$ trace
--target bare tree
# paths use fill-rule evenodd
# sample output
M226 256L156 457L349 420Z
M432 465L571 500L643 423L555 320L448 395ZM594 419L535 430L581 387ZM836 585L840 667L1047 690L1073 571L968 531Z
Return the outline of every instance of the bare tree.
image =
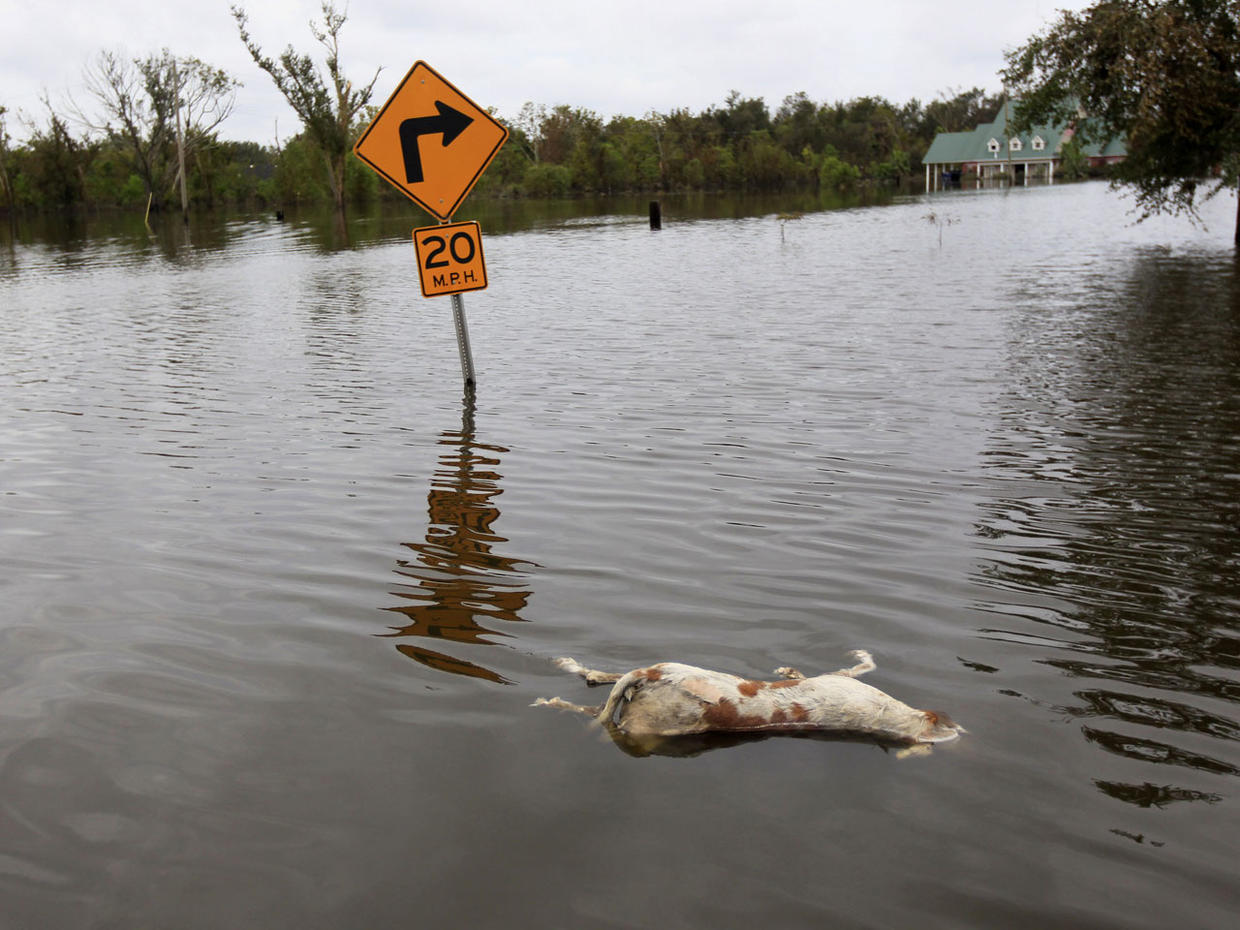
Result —
M523 105L514 123L515 128L520 131L524 155L535 165L541 161L542 133L542 126L547 117L546 105L540 104L536 105L530 101L526 101Z
M322 7L323 21L321 27L311 20L310 31L326 51L327 81L323 77L310 55L298 54L290 44L276 61L267 57L248 32L248 16L242 7L232 5L231 12L237 23L241 39L257 65L267 73L301 120L307 135L323 152L328 172L329 184L338 215L343 216L345 208L345 168L352 138L354 119L370 101L380 68L367 85L358 89L344 76L340 66L339 33L347 18L347 11L339 12L329 0L324 0Z
M187 152L208 139L233 110L238 80L194 57L178 58L165 49L160 54L131 60L114 51L102 51L87 68L84 75L87 92L98 102L99 116L91 116L75 103L73 107L76 118L90 128L122 141L134 156L135 166L148 192L163 197L170 187L178 108L184 125Z

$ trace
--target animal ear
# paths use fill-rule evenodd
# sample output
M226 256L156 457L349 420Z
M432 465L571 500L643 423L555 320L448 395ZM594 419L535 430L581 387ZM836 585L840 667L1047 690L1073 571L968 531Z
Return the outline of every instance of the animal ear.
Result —
M965 732L964 728L959 726L946 713L933 711L923 711L927 721L927 726L920 739L927 742L937 742L951 740L957 738L961 732Z

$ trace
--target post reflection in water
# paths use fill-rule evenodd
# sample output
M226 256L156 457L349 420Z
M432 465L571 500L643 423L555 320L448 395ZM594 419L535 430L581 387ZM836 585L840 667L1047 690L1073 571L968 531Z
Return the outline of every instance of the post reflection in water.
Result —
M397 574L411 581L391 593L407 603L385 609L403 615L404 622L383 636L421 640L396 644L399 652L433 669L505 684L512 683L497 671L439 650L440 643L468 646L496 644L487 637L509 635L488 625L495 621L518 622L529 598L529 570L537 565L494 552L494 547L507 541L492 529L501 514L493 499L503 492L497 467L506 448L476 442L474 426L474 399L472 393L465 398L461 430L442 432L439 442L445 449L432 479L428 500L428 525L424 541L404 543L417 557L398 560ZM427 640L436 640L436 649L423 644Z
M1240 565L1240 509L1235 478L1240 470L1240 273L1150 254L1135 263L1126 287L1108 297L1109 308L1079 307L1032 317L1012 340L1013 389L1004 401L1004 425L993 439L989 462L1003 489L988 505L976 528L990 556L979 568L978 581L995 593L983 607L1006 618L1002 625L981 631L989 637L1052 652L1039 660L1079 680L1072 704L1054 708L1066 718L1081 720L1080 733L1091 746L1129 761L1130 780L1096 776L1095 788L1116 799L1144 807L1220 800L1218 779L1238 776L1240 635L1235 587Z

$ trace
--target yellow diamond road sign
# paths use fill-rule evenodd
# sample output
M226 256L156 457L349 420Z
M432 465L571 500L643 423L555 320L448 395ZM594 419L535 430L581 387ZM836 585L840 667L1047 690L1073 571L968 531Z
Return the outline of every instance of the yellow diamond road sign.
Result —
M418 204L441 220L449 220L508 137L508 130L423 61L416 62L353 148L356 155Z

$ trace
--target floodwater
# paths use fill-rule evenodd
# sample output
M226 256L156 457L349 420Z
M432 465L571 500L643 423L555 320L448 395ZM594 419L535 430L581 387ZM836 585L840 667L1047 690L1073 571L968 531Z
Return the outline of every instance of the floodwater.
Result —
M743 927L1106 928L1223 927L1235 919L1240 793L1240 273L1231 240L1234 200L1208 203L1205 229L1164 217L1135 226L1123 197L1095 184L937 194L780 220L773 211L725 216L669 200L659 233L636 211L482 224L490 288L465 296L479 390L464 402L449 299L419 296L406 216L355 219L349 248L335 248L314 224L250 217L173 229L19 233L0 251L0 927L9 928ZM912 759L867 742L778 738L633 756L578 716L528 705L542 695L595 704L602 696L551 665L555 655L618 671L666 658L759 677L786 663L811 673L839 668L861 646L879 663L866 680L914 706L946 710L968 734Z

